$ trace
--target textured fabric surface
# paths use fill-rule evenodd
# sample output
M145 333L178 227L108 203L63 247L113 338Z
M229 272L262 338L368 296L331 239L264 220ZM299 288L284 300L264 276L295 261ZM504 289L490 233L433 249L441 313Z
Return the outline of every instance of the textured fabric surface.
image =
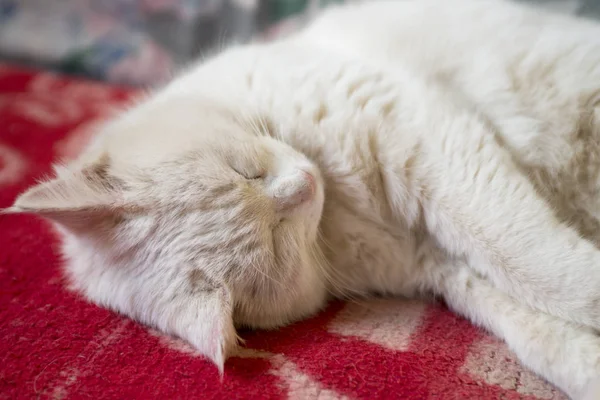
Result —
M57 252L57 239L44 221L30 216L0 215L0 399L232 399L236 398L345 399L565 399L561 393L521 367L504 344L438 305L405 300L378 300L332 304L318 316L276 331L266 332L241 332L247 345L227 362L222 382L215 368L184 343L88 303L69 290L61 274L61 262ZM0 207L9 206L17 194L41 177L49 173L52 160L73 158L80 150L101 120L133 94L122 89L68 79L46 73L34 73L0 65Z

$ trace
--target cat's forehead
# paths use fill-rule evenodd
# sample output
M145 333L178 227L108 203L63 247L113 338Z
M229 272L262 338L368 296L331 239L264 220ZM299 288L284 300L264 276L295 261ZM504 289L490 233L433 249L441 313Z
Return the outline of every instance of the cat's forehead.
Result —
M114 164L135 166L141 168L151 168L161 165L177 165L187 161L199 164L203 163L217 167L232 158L259 156L260 149L264 149L259 138L247 131L233 118L207 111L193 113L188 110L178 109L171 113L163 107L156 109L142 109L108 125L98 144L98 153L107 153Z

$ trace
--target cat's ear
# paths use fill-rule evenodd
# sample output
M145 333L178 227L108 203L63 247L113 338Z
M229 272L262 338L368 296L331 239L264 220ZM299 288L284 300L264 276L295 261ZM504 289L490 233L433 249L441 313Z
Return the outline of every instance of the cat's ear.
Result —
M163 327L166 332L176 335L188 342L203 355L211 360L217 366L222 378L224 369L224 364L228 356L235 352L241 339L237 335L233 322L233 306L229 289L224 286L218 287L205 287L198 290L193 290L190 296L186 296L179 301L171 301L166 307L171 309L173 313L166 312L170 316Z
M26 191L17 198L13 206L2 211L5 213L33 213L54 221L68 228L77 229L84 227L104 218L108 215L113 215L123 207L122 200L122 184L115 178L108 175L105 164L97 164L76 171L64 170L54 179L40 183Z

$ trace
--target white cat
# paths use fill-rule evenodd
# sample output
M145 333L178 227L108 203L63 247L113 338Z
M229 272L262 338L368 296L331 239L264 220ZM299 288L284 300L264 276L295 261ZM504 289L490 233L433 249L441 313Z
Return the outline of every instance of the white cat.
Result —
M52 220L63 234L66 269L75 286L92 301L190 341L222 370L225 359L238 342L234 326L273 328L318 312L330 297L353 297L375 293L406 296L441 295L452 309L503 338L524 364L575 398L600 398L600 390L594 383L600 376L600 207L600 26L583 20L553 15L498 0L422 0L379 2L330 9L300 33L278 42L235 47L188 70L167 86L108 125L78 161L57 169L57 178L40 184L21 196L10 211L35 213Z

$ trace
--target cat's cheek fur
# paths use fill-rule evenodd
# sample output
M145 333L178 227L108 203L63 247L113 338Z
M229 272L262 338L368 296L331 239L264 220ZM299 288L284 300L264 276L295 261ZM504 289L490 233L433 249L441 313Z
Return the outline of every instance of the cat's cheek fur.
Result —
M119 261L109 260L107 254L98 250L92 242L87 242L84 238L75 236L57 224L54 225L62 237L62 250L65 261L64 269L71 283L71 288L93 303L105 307L171 335L184 339L214 363L222 374L225 360L235 349L238 343L238 338L232 320L233 300L230 292L226 286L191 288L184 273L175 268L162 268L121 257ZM132 270L131 265L138 267Z
M274 329L293 322L312 316L325 307L328 300L328 292L323 278L311 265L298 265L293 278L288 281L289 287L283 289L277 286L275 287L276 296L265 296L251 295L256 291L238 288L231 290L237 294L236 302L237 306L234 315L235 326L259 329Z

